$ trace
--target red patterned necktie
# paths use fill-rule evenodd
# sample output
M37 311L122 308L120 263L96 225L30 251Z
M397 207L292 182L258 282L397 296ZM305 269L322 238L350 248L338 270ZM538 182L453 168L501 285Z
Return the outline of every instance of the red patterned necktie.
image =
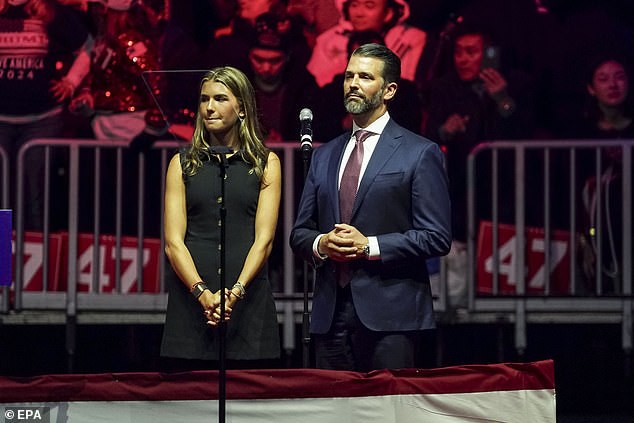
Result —
M340 210L341 222L346 223L350 223L351 216L358 186L360 173L364 152L363 143L369 136L375 133L360 129L354 133L356 142L345 168L342 177L340 184L339 192Z
M356 142L344 170L340 184L339 193L341 222L346 223L350 223L352 211L356 196L359 180L364 151L363 143L369 136L375 133L359 129L354 134ZM340 263L338 267L338 282L341 287L345 287L350 281L351 277L350 268L347 263Z

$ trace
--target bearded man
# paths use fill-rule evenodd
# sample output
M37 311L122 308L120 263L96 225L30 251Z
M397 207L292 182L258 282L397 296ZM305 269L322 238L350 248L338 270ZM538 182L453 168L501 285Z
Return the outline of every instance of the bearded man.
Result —
M310 328L314 343L317 368L366 372L374 369L415 367L422 331L435 328L431 289L425 260L447 254L451 244L450 203L443 156L438 145L400 126L389 117L388 104L396 96L400 74L400 58L392 51L381 44L365 44L352 52L344 76L344 105L353 118L352 132L344 134L316 149L305 184L290 241L293 251L314 265L316 272Z

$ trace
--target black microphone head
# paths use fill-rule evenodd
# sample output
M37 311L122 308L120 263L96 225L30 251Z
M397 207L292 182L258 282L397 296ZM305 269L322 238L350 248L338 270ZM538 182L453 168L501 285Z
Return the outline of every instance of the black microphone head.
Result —
M302 121L309 120L307 121L312 121L313 117L313 115L312 111L308 108L303 108L300 112L299 116L299 120Z

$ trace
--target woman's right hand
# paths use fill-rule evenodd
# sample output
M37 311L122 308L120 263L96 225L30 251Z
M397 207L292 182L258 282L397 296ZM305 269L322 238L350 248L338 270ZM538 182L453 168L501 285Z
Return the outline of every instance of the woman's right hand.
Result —
M207 325L216 326L220 321L220 289L215 294L208 290L205 290L198 299L203 309L204 314L207 319ZM230 319L231 309L229 300L230 292L225 288L225 302L224 319L225 321Z

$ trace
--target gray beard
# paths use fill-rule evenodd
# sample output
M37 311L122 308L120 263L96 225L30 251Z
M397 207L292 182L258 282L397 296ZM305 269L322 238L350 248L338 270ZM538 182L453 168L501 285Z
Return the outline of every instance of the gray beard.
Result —
M379 107L382 101L383 88L374 95L374 96L370 98L364 97L361 103L355 100L351 100L347 98L344 98L344 105L348 113L350 113L354 115L363 114Z

